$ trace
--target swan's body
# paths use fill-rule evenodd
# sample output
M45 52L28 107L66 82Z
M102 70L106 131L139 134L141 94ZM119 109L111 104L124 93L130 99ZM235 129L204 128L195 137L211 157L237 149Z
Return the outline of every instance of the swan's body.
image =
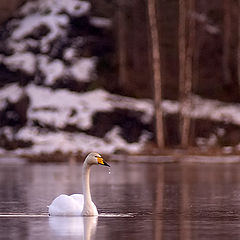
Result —
M81 215L86 216L94 216L98 215L98 212L96 207L91 198L90 185L89 179L90 175L90 167L95 164L97 164L109 166L106 162L104 162L101 156L97 153L90 153L86 158L83 165L82 172L82 174L83 194L74 194L69 196L64 194L62 194L53 200L53 201L49 207L49 215L68 215L77 216Z
M50 206L49 207L49 214L52 215L70 215L74 216L74 215L78 216L82 214L84 202L84 199L83 194L75 194L71 195L61 194L61 195L54 199Z

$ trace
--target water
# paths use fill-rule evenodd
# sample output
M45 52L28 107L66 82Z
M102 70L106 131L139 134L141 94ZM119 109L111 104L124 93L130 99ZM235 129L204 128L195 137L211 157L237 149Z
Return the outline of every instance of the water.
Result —
M100 213L99 217L47 217L47 205L58 195L62 193L70 194L82 192L81 181L81 164L17 164L19 163L9 164L5 162L0 165L0 239L91 239L185 239L238 239L240 234L240 164L194 164L190 163L180 164L137 164L111 163L111 175L108 174L108 168L97 166L93 167L91 174L92 197Z

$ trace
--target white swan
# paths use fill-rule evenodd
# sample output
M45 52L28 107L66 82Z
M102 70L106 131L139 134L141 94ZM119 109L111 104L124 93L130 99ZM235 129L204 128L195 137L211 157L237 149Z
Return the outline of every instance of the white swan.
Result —
M62 194L53 200L50 206L49 207L49 215L51 216L55 215L56 216L66 215L75 216L83 215L81 216L94 216L98 215L98 212L96 207L91 198L90 185L89 179L90 175L90 167L97 164L104 165L110 167L103 159L98 153L90 153L86 158L83 164L82 171L82 178L83 194L74 194L69 196L64 194Z

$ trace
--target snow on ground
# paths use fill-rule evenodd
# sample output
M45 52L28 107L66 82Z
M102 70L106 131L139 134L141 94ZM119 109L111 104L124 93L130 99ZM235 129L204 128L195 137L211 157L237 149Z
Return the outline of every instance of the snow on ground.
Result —
M58 150L64 152L74 152L78 151L87 152L95 150L104 153L112 153L117 150L122 149L129 152L137 152L142 149L144 144L152 135L148 132L144 132L140 138L139 142L130 144L125 141L120 135L120 129L116 126L106 134L104 138L99 138L82 133L69 133L60 130L56 132L39 131L38 127L33 127L31 123L36 120L43 124L47 124L58 128L62 128L68 124L72 124L77 126L82 129L89 129L92 125L92 115L98 111L109 112L117 108L125 108L143 112L143 121L146 122L152 120L153 108L150 100L138 100L108 93L107 91L99 89L84 93L79 94L65 90L52 90L46 87L42 87L31 84L22 89L16 84L10 84L0 90L0 95L9 100L14 102L25 92L30 98L30 107L28 111L28 124L17 132L16 139L21 140L31 141L35 144L31 148L25 149L19 149L14 152L19 153L32 153L37 154L41 152L54 152ZM17 94L13 98L14 90ZM4 130L12 132L9 128ZM74 109L75 114L71 114Z
M22 70L26 73L32 75L33 75L36 68L36 60L33 54L29 52L26 52L22 53L16 53L12 55L2 58L2 62L11 70L13 71L18 70Z
M0 90L0 111L5 107L6 103L6 101L8 101L12 103L16 103L22 95L23 91L17 84L10 84L10 85L1 89Z
M36 120L43 124L54 126L61 129L68 124L72 124L82 129L88 129L92 127L92 118L94 113L99 112L110 112L115 108L130 109L143 112L142 121L147 122L151 121L154 112L152 100L139 100L127 97L111 94L104 90L98 89L80 94L61 89L62 90L55 90L30 84L24 88L20 88L17 84L10 84L0 90L0 104L5 101L16 102L24 92L30 97L30 107L28 111L28 124L17 133L17 139L34 141L34 145L28 149L15 150L18 153L29 152L33 153L61 151L66 152L73 152L78 151L87 152L95 150L105 153L112 153L117 150L123 149L129 152L138 152L143 148L144 144L150 137L150 133L144 132L141 137L139 142L130 144L125 141L120 135L120 129L116 126L106 134L104 138L99 138L82 133L73 133L65 132L60 130L56 132L40 131L37 127L33 127L31 123ZM235 104L225 103L214 100L203 99L197 96L193 96L192 108L188 113L194 118L228 122L240 125L240 104ZM163 103L164 114L173 114L179 112L179 103L174 101L166 100ZM200 145L204 144L205 139L200 139ZM211 142L213 145L216 140L213 136Z
M90 22L93 26L101 28L109 28L113 25L112 24L111 20L107 19L108 18L98 17L91 17L90 20Z
M28 114L28 118L32 120L32 121L36 119L42 123L55 126L59 128L62 128L68 124L72 124L82 129L89 129L92 124L92 115L98 111L105 112L111 111L115 108L126 108L144 112L143 121L150 121L153 113L153 108L150 101L133 99L111 94L104 90L98 89L84 93L78 94L64 89L58 90L52 90L48 88L32 85L26 86L26 91L31 100L31 105ZM74 109L75 114L72 113ZM7 91L6 87L4 90Z
M76 124L79 128L86 129L91 126L91 118L93 113L98 110L101 111L106 111L111 109L111 105L107 100L107 93L103 90L97 90L80 94L70 92L66 90L58 90L54 91L48 88L38 87L33 85L27 86L27 91L31 99L31 107L29 113L29 118L33 120L36 119L45 124L50 124L60 128L64 127L67 123L70 124ZM72 117L71 113L73 110L76 112Z
M45 87L38 86L31 84L24 88L19 87L16 83L10 84L0 90L0 104L7 100L13 103L17 101L20 98L24 91L28 94L31 100L31 105L28 117L32 120L37 119L46 124L52 124L58 127L64 127L67 123L76 124L79 128L86 129L91 126L92 115L97 111L111 111L115 108L133 109L144 113L142 121L149 122L153 115L154 110L151 100L139 100L132 98L111 94L102 89L98 89L80 94L63 89L55 90ZM216 100L204 99L198 96L192 96L192 108L185 113L196 119L207 119L215 121L221 121L238 125L240 125L240 104L224 103ZM164 100L162 104L163 110L165 114L175 114L179 112L180 106L179 102L168 100ZM71 113L74 108L77 113L71 116Z
M25 4L20 10L20 14L25 15L26 15L30 13L34 14L35 12L47 13L51 10L51 14L60 14L65 12L69 14L70 15L72 14L76 16L79 16L87 14L90 9L91 6L89 2L85 1L77 0L68 0L67 5L65 0L38 0L36 1L30 1Z
M216 100L204 99L199 96L193 95L191 101L192 99L192 105L190 109L188 110L185 109L185 114L190 116L195 119L207 119L215 121L221 121L226 123L230 123L238 125L240 125L240 104L234 103L226 103ZM171 114L175 114L179 112L180 110L180 106L179 102L167 100L166 100L164 101L163 102L163 109L165 113Z
M68 25L68 19L66 16L62 15L52 15L52 14L48 16L42 17L42 15L38 13L35 13L28 16L27 16L20 22L18 27L13 31L12 36L12 40L11 44L12 48L25 50L28 46L28 42L22 41L20 40L22 39L28 35L30 35L34 30L35 29L40 26L44 26L48 27L49 32L41 41L40 47L43 52L47 52L48 51L50 47L50 43L55 39L59 37L63 37L64 36L64 32L63 27Z
M96 57L93 57L89 58L82 58L78 60L72 65L70 69L70 73L73 75L76 80L83 82L89 82L90 79L93 79L89 76L95 71L96 67Z
M66 13L73 16L81 16L87 14L91 6L89 2L84 1L72 0L68 0L67 5L65 0L39 0L37 1L32 1L28 2L24 5L20 11L20 14L26 16L20 21L15 20L13 24L17 25L12 34L11 38L12 42L10 43L13 49L20 49L24 50L28 47L28 43L25 41L19 41L29 35L37 28L40 26L46 26L49 30L48 34L43 38L42 38L40 46L42 51L46 52L49 50L51 42L55 39L65 36L65 29L68 27L69 19Z
M44 85L49 86L54 85L55 81L65 77L78 81L87 82L94 80L97 58L93 57L85 58L75 54L75 48L79 49L83 47L86 41L84 37L80 36L72 38L68 36L69 33L71 17L80 17L89 14L92 5L87 1L73 0L68 0L66 5L66 0L37 0L26 2L20 9L17 16L8 22L6 27L10 36L6 42L6 49L13 54L5 55L1 54L0 61L12 71L19 70L24 72L29 75L34 77L37 71L44 76ZM62 45L63 43L63 58L67 63L58 58L58 60L50 54L58 52ZM109 23L111 20L103 19L93 18L93 22L102 25ZM71 44L75 45L77 41L77 47L71 46ZM68 46L64 49L65 45Z
M45 84L50 86L54 84L55 81L63 76L65 71L65 67L62 61L58 59L56 59L52 61L51 60L50 58L44 55L42 55L38 57L39 67L39 69L43 72L46 77L45 78Z
M135 153L140 151L147 139L149 138L148 133L143 134L139 142L130 144L125 141L119 134L119 130L117 127L108 132L104 139L91 136L84 133L69 133L58 131L60 132L52 133L53 132L43 133L39 132L36 128L26 127L18 131L17 137L18 139L27 140L31 140L35 143L31 148L25 149L17 149L14 153L20 154L29 153L33 154L48 153L53 153L56 151L60 151L64 153L72 152L73 153L80 151L86 153L93 151L97 151L102 153L109 154L121 149L131 153Z

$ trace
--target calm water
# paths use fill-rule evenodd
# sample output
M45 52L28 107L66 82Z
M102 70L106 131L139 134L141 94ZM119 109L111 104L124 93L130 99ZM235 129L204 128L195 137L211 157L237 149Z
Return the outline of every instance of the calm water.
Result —
M106 167L96 166L92 168L91 177L92 197L100 213L100 217L47 217L47 205L58 195L62 193L70 194L82 192L81 179L81 164L18 164L0 163L0 239L101 239L185 239L240 239L240 164L195 164L191 163L179 164L135 164L111 163L111 175Z

